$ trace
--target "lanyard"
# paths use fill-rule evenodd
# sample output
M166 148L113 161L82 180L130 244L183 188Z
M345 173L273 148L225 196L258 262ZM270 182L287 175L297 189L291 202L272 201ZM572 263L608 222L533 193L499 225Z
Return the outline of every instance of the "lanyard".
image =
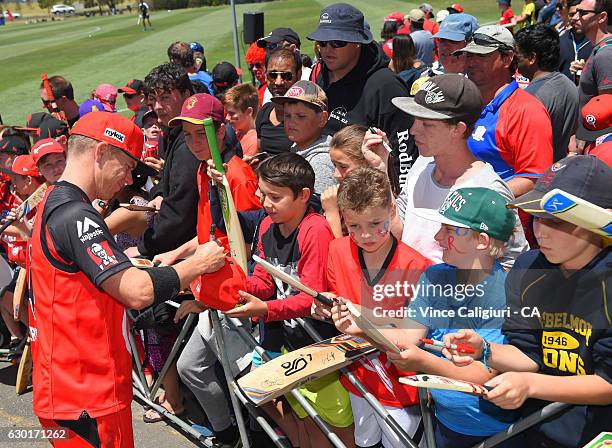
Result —
M570 30L570 34L572 41L574 49L575 56L574 59L576 62L578 59L578 54L581 49L589 43L589 39L585 38L584 39L584 43L583 43L578 47L577 47L574 35L573 35Z

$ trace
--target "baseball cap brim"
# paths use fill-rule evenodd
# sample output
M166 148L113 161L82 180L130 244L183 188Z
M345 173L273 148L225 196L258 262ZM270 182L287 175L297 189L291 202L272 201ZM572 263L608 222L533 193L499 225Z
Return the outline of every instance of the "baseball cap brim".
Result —
M398 108L403 111L415 117L427 119L439 120L443 120L452 118L451 116L438 112L429 109L416 103L413 97L396 97L392 99L392 103Z
M484 55L492 53L500 48L496 46L486 46L477 44L472 41L465 47L461 49L454 51L453 54L454 55L465 53L477 54Z
M307 39L313 41L320 41L322 42L335 40L353 43L369 44L373 41L373 37L371 31L365 28L361 31L357 30L344 30L325 28L320 28L307 36Z
M469 228L471 227L463 223L458 222L445 217L438 212L438 210L432 209L420 208L416 208L411 211L416 215L427 220L449 225L462 228Z
M466 34L462 32L449 30L440 30L439 32L432 36L434 38L443 39L457 42L460 41L466 40Z
M577 139L582 140L586 142L592 142L596 140L600 137L607 134L612 133L612 125L604 129L598 130L590 130L584 127L584 124L581 122L579 122L575 134Z
M547 193L538 191L534 189L507 204L509 208L519 208L525 212L539 218L554 219L555 217L544 210L541 206L541 199Z
M283 39L279 36L267 36L257 40L257 46L261 48L266 48L267 44L270 43L277 43L281 41Z
M118 89L119 94L120 93L135 94L139 93L136 90L127 86L124 86Z
M181 121L185 121L188 122L192 124L201 125L203 125L204 121L205 118L200 119L191 117L179 116L172 119L168 122L168 126L171 127L177 127L182 125Z
M316 107L322 111L324 110L320 105L313 102L308 101L301 98L295 97L289 97L281 96L279 97L273 97L270 99L273 103L281 105L285 104L289 102L299 102L311 105L315 107Z

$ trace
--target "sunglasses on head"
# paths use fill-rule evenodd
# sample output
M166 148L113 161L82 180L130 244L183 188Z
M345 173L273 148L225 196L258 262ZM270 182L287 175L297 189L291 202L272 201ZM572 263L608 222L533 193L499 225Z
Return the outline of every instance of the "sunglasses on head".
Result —
M291 81L293 78L293 74L292 72L280 71L270 71L266 73L269 80L276 81L278 77L279 75L283 81Z
M490 47L496 47L503 50L513 50L513 47L490 36L483 34L475 34L473 37L473 41L478 45Z
M318 45L323 48L327 47L328 43L333 49L342 48L348 45L348 42L344 41L336 40L333 40L329 41L318 41Z

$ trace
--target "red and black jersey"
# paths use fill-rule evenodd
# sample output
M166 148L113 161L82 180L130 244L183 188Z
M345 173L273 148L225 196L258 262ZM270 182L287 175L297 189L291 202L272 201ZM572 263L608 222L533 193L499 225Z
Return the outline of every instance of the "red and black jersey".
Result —
M258 253L263 258L289 274L300 279L302 283L318 291L327 291L327 282L325 276L329 244L334 238L332 231L324 217L309 209L295 231L287 237L283 236L278 225L269 217L264 218L260 226L259 233ZM313 297L293 289L288 285L272 277L258 265L247 281L248 292L267 301L268 311L263 329L262 345L265 349L278 352L283 345L292 350L308 345L314 342L301 328L294 319L298 317L305 317L325 339L338 333L332 325L309 318Z
M411 298L409 285L415 285L423 272L431 265L431 261L409 246L396 239L381 269L374 278L370 278L360 248L348 237L334 239L330 244L327 271L329 291L372 310L379 307L385 310L399 310L410 302ZM418 400L416 388L399 383L399 377L413 374L413 372L404 372L400 370L388 360L385 353L381 353L378 357L365 359L348 367L374 396L384 405L398 408L416 404ZM378 288L398 284L405 288L406 295L380 298L376 292ZM343 376L341 382L345 388L355 395L362 396L355 387Z
M34 411L37 416L48 419L76 420L84 411L92 418L118 412L129 406L132 399L131 362L126 314L123 305L99 287L111 276L131 266L130 261L117 246L104 221L91 205L85 193L76 186L67 182L58 182L48 190L38 209L33 233L28 246L29 294L29 321L33 360Z

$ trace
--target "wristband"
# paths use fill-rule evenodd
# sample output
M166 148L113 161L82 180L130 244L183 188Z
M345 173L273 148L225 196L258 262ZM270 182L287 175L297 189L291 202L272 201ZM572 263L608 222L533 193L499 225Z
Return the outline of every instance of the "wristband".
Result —
M177 296L180 291L180 279L176 270L172 267L157 267L155 268L146 269L145 272L150 276L153 285L154 295L153 306L167 300L171 300Z
M491 370L489 366L489 362L491 355L491 347L490 342L489 342L483 338L483 342L484 344L482 356L481 358L485 367L488 371L492 371Z

